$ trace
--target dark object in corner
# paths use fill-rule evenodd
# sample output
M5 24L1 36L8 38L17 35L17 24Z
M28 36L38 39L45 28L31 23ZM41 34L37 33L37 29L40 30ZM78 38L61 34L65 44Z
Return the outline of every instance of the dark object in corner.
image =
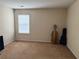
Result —
M0 50L1 52L4 48L3 36L0 36Z
M67 29L65 28L64 27L63 32L60 40L60 44L65 45L67 44Z

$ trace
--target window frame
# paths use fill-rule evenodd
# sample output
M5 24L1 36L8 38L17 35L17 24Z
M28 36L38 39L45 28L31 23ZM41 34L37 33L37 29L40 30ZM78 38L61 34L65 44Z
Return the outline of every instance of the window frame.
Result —
M30 34L30 15L28 14L19 14L18 17L18 25L17 23L18 27L18 33L21 34ZM19 30L19 15L28 15L29 17L29 33L25 32L26 33L20 33Z

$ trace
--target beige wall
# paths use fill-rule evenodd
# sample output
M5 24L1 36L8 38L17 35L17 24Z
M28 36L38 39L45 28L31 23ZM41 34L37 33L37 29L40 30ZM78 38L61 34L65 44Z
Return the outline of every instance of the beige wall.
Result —
M78 59L79 59L79 0L77 0L68 10L68 22L67 20L68 26L67 24L68 28L68 46L69 48L74 54L77 58Z
M58 26L58 31L60 35L62 31L63 26L64 27L66 27L66 18L67 14L66 16L67 10L65 9L34 9L30 10L15 10L15 17L16 31L16 37L18 40L31 41L35 41L46 42L50 42L51 31L54 29L52 28L54 24L57 24ZM29 35L27 34L18 34L18 28L17 23L18 17L16 16L20 14L29 14L31 18L30 19L30 34Z
M12 9L8 8L4 6L0 5L0 35L3 35L4 37L4 41L5 45L9 44L10 43L14 40L14 20L13 13Z

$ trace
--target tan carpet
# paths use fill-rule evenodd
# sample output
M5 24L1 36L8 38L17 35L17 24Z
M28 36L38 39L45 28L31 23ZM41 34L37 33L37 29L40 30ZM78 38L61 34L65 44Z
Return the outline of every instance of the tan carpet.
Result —
M47 43L39 43L25 42L15 42L11 44L6 47L3 52L1 56L0 54L0 59L76 59L73 55L66 47L59 45L54 45Z

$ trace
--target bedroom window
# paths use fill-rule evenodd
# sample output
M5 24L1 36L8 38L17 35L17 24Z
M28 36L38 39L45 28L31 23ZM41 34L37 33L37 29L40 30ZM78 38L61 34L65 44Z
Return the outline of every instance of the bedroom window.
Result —
M24 33L29 34L30 32L30 28L29 30L30 26L29 28L30 19L30 15L18 15L18 32L20 33Z

